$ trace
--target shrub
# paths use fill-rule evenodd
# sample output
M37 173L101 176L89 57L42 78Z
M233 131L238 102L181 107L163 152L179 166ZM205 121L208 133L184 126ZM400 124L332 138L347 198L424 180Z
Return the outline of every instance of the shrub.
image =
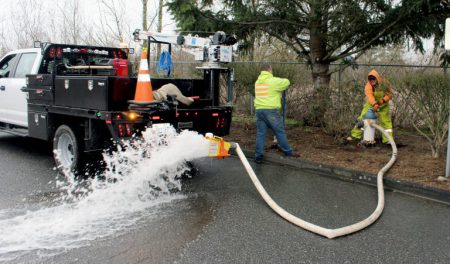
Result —
M275 77L288 78L291 82L291 86L287 91L286 95L287 99L287 115L296 118L305 113L306 102L305 99L308 84L310 77L305 65L297 64L278 63L275 62L271 63ZM233 64L235 76L234 90L235 104L238 109L247 113L251 112L254 94L254 84L260 73L261 63L243 62Z
M322 128L325 133L334 136L336 139L344 136L348 136L356 121L362 109L364 102L364 93L362 84L356 80L352 80L342 84L342 86L332 91L330 99L332 103L330 107L326 111L324 115L323 124Z
M448 130L448 123L450 104L450 77L434 73L429 73L420 75L412 75L398 83L397 92L398 96L405 104L412 120L413 127L423 136L427 139L430 145L433 158L438 158L443 150L447 140Z

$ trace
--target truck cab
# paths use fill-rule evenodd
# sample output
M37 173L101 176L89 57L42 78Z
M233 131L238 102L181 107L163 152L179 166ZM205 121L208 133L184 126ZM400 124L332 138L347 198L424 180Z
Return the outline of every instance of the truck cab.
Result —
M4 57L0 59L0 122L14 126L20 129L28 127L27 104L27 93L22 90L26 87L26 75L31 74L37 74L42 58L41 49L35 48L32 49L27 49L19 50L7 53Z

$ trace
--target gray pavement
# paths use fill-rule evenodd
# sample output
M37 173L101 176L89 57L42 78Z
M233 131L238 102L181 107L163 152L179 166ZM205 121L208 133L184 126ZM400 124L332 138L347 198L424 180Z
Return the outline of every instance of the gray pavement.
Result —
M264 202L257 192L238 159L233 157L224 160L202 159L194 162L199 171L192 179L184 180L184 198L155 208L155 216L142 220L123 232L101 239L94 240L86 246L56 253L31 251L7 263L251 263L450 263L450 227L447 223L450 218L450 206L445 204L389 191L386 192L386 206L381 218L370 227L357 233L332 240L310 233L287 222L272 211ZM354 223L366 217L374 210L377 200L376 189L371 186L348 182L323 176L323 172L268 163L257 165L252 163L256 173L268 192L281 207L307 221L330 228L335 228ZM43 206L59 190L51 183L55 178L51 153L46 143L0 134L0 210L15 208Z

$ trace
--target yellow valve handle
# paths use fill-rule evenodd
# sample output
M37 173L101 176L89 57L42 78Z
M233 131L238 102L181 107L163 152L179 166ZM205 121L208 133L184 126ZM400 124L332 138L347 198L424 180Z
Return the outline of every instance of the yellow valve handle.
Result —
M217 157L218 159L222 159L228 156L229 156L229 150L231 146L231 144L220 137L212 135L211 133L207 133L205 136L206 140L210 141L209 142L208 156L211 157Z

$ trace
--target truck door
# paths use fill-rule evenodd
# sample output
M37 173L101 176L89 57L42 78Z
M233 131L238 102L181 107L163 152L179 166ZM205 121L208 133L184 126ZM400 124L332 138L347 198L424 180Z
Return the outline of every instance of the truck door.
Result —
M23 53L7 55L0 63L0 121L7 123L26 127L28 126L27 113L27 94L20 89L26 86L26 82L25 75L37 72L38 63L36 59L38 54L35 52L25 52Z

